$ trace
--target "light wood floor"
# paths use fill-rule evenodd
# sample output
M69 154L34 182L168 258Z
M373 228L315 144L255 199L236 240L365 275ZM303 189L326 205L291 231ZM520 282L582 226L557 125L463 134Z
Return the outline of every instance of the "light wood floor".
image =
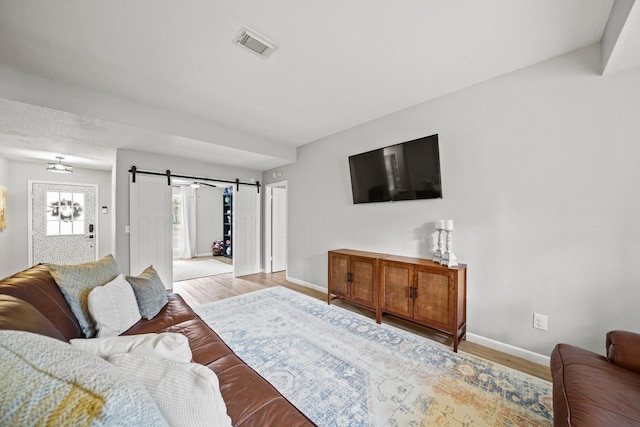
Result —
M179 282L175 282L173 291L179 293L189 305L195 306L250 292L275 286L282 286L318 299L327 302L327 294L286 281L284 272L270 274L261 273L237 278L233 278L232 274L224 274ZM506 366L546 380L551 381L550 367L544 366L464 340L459 346L459 350ZM390 324L433 340L448 345L452 345L452 339L438 334L428 329L394 317L385 315L382 319L384 323ZM375 320L375 312L338 300L331 300L333 304L368 317Z

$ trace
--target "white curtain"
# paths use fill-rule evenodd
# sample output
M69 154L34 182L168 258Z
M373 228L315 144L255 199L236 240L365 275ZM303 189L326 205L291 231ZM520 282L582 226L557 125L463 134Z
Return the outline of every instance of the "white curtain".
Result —
M195 189L188 186L181 186L181 197L182 223L179 230L179 249L178 258L185 259L191 258L197 255L196 234L196 198Z

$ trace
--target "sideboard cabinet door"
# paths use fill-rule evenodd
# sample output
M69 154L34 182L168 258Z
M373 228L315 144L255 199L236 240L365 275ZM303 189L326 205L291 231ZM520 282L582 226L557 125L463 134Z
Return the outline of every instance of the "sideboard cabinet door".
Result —
M362 305L366 307L374 309L378 312L378 266L379 262L377 257L358 256L350 251L329 251L328 255L329 261L328 282L328 302L331 302L332 295L342 299Z
M405 317L412 318L413 307L412 292L410 288L413 281L413 270L412 265L408 264L382 260L380 264L381 272L381 311Z
M376 280L378 273L377 268L378 264L377 259L352 256L350 262L350 272L352 273L351 296L352 301L375 309L377 304L377 293Z
M344 298L349 298L350 295L349 290L349 256L335 253L329 251L329 293Z
M453 326L454 304L454 299L452 278L450 274L440 272L436 273L420 266L415 266L415 297L414 320L423 324L438 329L447 331L451 331Z

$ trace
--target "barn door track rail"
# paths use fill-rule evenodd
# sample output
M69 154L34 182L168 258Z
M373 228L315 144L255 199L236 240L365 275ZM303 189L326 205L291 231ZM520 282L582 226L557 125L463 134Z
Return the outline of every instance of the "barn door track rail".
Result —
M219 179L204 177L199 177L186 175L174 174L169 170L161 172L138 170L136 166L132 166L128 172L132 174L132 182L135 183L137 174L160 176L166 176L168 185L171 185L171 178L181 178L196 181L206 181L220 183L224 183L235 184L236 188L236 192L240 190L240 185L256 186L259 194L261 185L259 181L254 182L242 182L238 179L232 180Z

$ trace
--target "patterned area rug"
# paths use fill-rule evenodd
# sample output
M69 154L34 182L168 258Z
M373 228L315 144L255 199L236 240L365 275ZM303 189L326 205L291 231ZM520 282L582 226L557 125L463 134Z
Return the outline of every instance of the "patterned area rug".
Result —
M295 405L319 426L548 426L552 424L551 383L461 352L456 354L448 347L383 323L379 326L373 320L282 287L274 287L200 306L194 309L243 360L269 381Z
M215 259L205 259L201 260L195 259L189 260L173 260L173 281L175 282L204 277L233 272L233 266L217 260Z

